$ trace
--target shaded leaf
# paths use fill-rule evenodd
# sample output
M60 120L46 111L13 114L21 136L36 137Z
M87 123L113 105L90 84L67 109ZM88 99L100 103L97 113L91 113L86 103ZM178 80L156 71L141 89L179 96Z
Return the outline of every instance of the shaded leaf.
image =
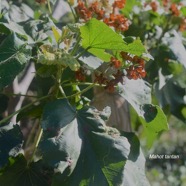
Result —
M172 51L177 58L177 59L186 69L186 50L182 42L182 39L179 34L175 31L173 33L174 37L171 37L168 41L169 46Z
M11 158L10 161L9 165L4 168L4 169L0 171L0 180L1 186L49 186L50 184L49 180L47 176L47 171L46 167L45 170L40 163L41 162L32 163L28 166L27 162L23 155L20 155L15 158Z
M7 96L4 94L0 94L0 104L1 102L0 109L0 114L4 112L4 110L5 112L8 106L8 102L9 100L8 96Z
M19 125L15 125L11 123L7 124L9 125L1 126L0 129L0 168L4 167L8 162L9 155L13 157L17 155L22 150L23 138Z
M12 33L15 33L20 35L26 39L27 39L29 43L33 43L33 39L28 35L27 34L22 26L15 22L10 22L8 23L0 23L0 26L4 29L4 33L7 34L8 31ZM3 28L4 27L6 28Z
M1 43L0 48L0 89L6 86L12 82L16 76L17 75L22 71L26 63L29 62L31 55L31 49L29 48L27 48L26 42L20 38L15 34L11 34Z
M119 94L123 97L131 104L138 114L138 115L143 116L143 107L141 107L145 104L150 104L151 102L151 92L150 85L145 81L141 79L135 80L130 80L126 78L125 81L124 85L119 84Z
M145 172L145 158L143 154L141 149L140 148L140 153L136 161L132 160L131 159L127 160L124 171L124 180L122 184L124 186L134 186L132 185L139 186L150 186L150 184L146 177Z
M185 107L186 109L185 95L186 95L185 91L186 85L186 80L185 73L182 74L179 74L178 78L174 77L168 80L164 86L162 87L159 86L159 83L156 83L155 86L155 94L158 100L161 107L164 108L168 106L170 106L170 112L178 118L182 120L184 122L186 122L186 114L185 116L183 112L182 114L182 109L183 111Z
M28 20L33 18L34 13L32 9L27 5L24 3L20 3L18 6L12 2L13 3L6 4L6 1L2 1L1 3L2 7L2 10L3 14L7 14L5 16L9 18L7 18L9 21L18 22L16 23L21 22L28 21Z
M110 113L105 110L101 112L92 107L87 107L75 112L64 98L63 100L57 100L50 103L44 109L42 125L45 130L44 132L45 136L40 145L40 150L43 155L44 160L52 167L56 169L58 173L54 177L52 186L57 186L62 184L70 186L71 185L82 185L84 186L97 185L101 184L102 186L113 185L118 185L122 183L124 166L129 153L129 149L130 145L125 137L121 136L118 130L106 126L105 120L108 120ZM50 128L56 129L55 137L50 135ZM66 121L64 116L68 116Z
M63 99L64 100L56 100L52 102L47 103L44 109L42 119L43 117L42 122L41 124L43 129L46 130L59 130L64 127L68 124L72 122L74 120L76 113L75 109L69 104L67 100Z
M24 118L29 118L27 117L32 118L40 118L42 114L43 109L43 105L41 104L37 105L34 105L31 107L27 109L23 110L20 112L18 114L16 118L16 122L18 122Z
M49 34L49 33L51 30L52 26L54 26L54 24L52 20L46 17L44 20L39 19L37 20L32 20L23 24L22 26L27 35L32 38L33 41L31 42L40 43L38 42L49 44L50 42L48 40L49 38L52 34L53 33Z
M131 146L130 148L130 152L129 157L128 159L133 161L134 162L137 160L140 153L140 142L138 138L135 134L136 133L130 132L126 132L122 131L121 133L123 137L124 135L128 140Z
M42 65L41 67L37 69L37 74L41 77L43 78L50 77L55 74L57 70L56 66L54 66Z

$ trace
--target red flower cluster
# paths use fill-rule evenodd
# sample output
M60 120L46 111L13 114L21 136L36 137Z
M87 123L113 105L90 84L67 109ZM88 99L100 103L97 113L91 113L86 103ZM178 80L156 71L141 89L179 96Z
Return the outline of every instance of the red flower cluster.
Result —
M119 70L118 70L116 74L113 74L114 78L115 79L110 80L107 84L105 88L107 90L112 93L113 92L115 91L115 87L118 83L122 83L123 85L124 81L124 78L123 80L124 74L124 73Z
M46 3L46 0L35 0L36 2L42 4Z
M76 80L81 81L85 81L86 77L83 71L84 70L80 68L80 69L75 72L75 76Z
M103 75L103 73L99 74L95 74L95 78L94 82L99 84L102 85L107 83L108 82L107 78Z
M141 66L137 66L131 65L127 70L127 76L129 79L133 79L136 80L140 78L144 78L146 75L146 73L143 67Z
M104 21L107 25L113 27L118 31L124 31L128 30L129 26L129 22L127 18L126 19L123 15L117 14L119 15L112 14L111 13L109 18L105 18Z
M88 8L82 0L79 0L78 3L77 7L75 9L80 18L84 20L85 21L87 21L93 17L95 17L99 20L101 20L101 19L109 26L113 27L118 31L125 31L127 30L129 26L129 22L128 19L123 16L124 15L116 14L114 13L116 8L119 9L123 8L125 6L126 0L115 0L113 4L112 5L113 10L111 14L107 17L106 13L102 4L97 1L93 2Z
M152 9L152 11L156 12L158 9L158 5L156 1L152 1L151 3L150 1L150 5Z
M101 85L105 84L105 86L106 84L105 89L112 93L113 91L114 93L115 87L119 82L123 84L124 80L123 82L124 73L119 70L118 70L116 74L113 74L114 78L114 79L109 80L105 77L103 73L99 74L100 75L96 74L95 73L95 78L94 82L95 82Z
M85 20L86 21L87 21L92 18L92 13L85 5L83 1L79 0L78 3L77 7L75 9L80 18Z
M128 53L124 52L122 52L120 53L122 58L127 61L132 62L132 66L131 64L127 69L126 68L127 74L126 76L130 79L134 79L135 80L139 78L144 78L146 75L145 68L144 70L145 64L143 59L138 57L138 56L131 57Z
M179 27L179 29L181 32L186 31L186 18L183 18L181 23Z
M151 7L152 11L156 12L158 9L158 3L155 1L150 1L152 2L148 2L144 4L144 8L145 7L148 5Z
M75 8L77 13L81 19L82 19L86 21L87 21L93 17L94 17L95 15L98 20L103 19L105 12L102 8L99 8L99 3L97 1L91 4L91 5L88 9L85 5L83 1L79 0L78 3L77 7Z
M172 3L170 7L170 10L174 16L179 16L180 14L180 12L177 5L174 3Z
M121 67L122 64L121 61L116 58L112 57L111 58L111 66L113 66L117 69Z
M92 3L89 9L90 11L94 13L97 17L98 20L103 19L105 12L104 10L99 8L99 4L96 0L96 2Z
M124 8L125 4L126 4L126 0L115 0L114 4L113 2L113 7L115 8L119 8L120 9Z
M162 0L163 6L166 7L167 7L170 1L171 0Z

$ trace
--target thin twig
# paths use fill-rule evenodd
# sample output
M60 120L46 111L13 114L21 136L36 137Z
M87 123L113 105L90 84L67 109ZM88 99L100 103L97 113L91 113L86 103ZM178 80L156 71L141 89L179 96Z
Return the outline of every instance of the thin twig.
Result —
M33 105L33 104L37 102L45 99L51 96L52 95L49 95L42 97L37 100L30 103L18 110L14 112L2 120L0 121L0 125L12 118L13 116L26 109Z

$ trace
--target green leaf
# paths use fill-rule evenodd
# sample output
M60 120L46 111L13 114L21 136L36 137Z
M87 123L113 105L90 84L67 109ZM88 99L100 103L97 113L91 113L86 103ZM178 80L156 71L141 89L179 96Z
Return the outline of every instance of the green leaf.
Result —
M43 45L40 47L41 51L38 55L38 61L36 62L46 65L60 65L65 68L65 67L69 67L72 71L77 71L79 69L80 65L79 63L74 57L62 50L56 49L49 45Z
M123 9L122 8L122 13L127 17L129 17L130 13L134 12L132 11L133 7L137 4L136 0L127 0L125 5Z
M89 52L95 56L106 62L109 62L112 56L111 54L107 53L106 53L104 49L91 48L87 51Z
M15 158L10 158L10 164L0 171L0 180L1 186L50 186L49 177L48 179L47 174L49 175L50 171L45 168L46 169L43 168L41 163L40 162L32 163L28 165L26 160L23 155L20 155Z
M22 150L23 138L19 125L15 125L11 123L8 124L0 127L0 168L4 167L8 162L9 155L13 157L17 155Z
M44 160L49 165L57 170L57 172L53 179L53 186L64 185L80 185L84 186L97 185L107 186L118 185L122 183L124 166L129 153L129 148L130 146L127 139L121 135L117 130L106 126L105 119L106 121L111 113L106 110L100 112L94 108L88 107L82 109L76 112L68 103L67 100L63 99L51 102L45 107L43 115L42 126L44 129L44 137L39 147ZM53 130L51 135L51 129Z
M184 6L182 6L180 10L185 17L186 15L186 7Z
M151 90L150 86L147 82L142 79L134 80L130 80L126 78L125 81L124 85L119 84L119 94L123 97L131 104L138 114L138 115L143 116L143 111L144 113L143 106L145 104L150 104L151 102Z
M144 127L144 131L146 135L146 139L147 141L146 143L148 148L150 148L155 140L156 140L156 138L159 133L160 132L164 130L168 130L169 129L166 117L164 114L164 113L160 108L159 106L147 105L145 105L143 106L145 111L144 115L145 121L142 117L140 118Z
M58 43L60 39L61 35L56 27L52 26L52 30L56 41Z
M37 69L37 73L39 76L43 78L50 77L56 73L57 69L57 67L55 66L42 65L41 67Z
M80 29L82 40L82 47L86 49L91 53L97 56L106 61L110 61L108 60L108 56L109 54L104 53L106 49L107 50L112 50L123 51L128 52L135 55L140 55L145 52L145 51L144 47L139 39L135 40L134 42L127 45L123 40L121 35L120 35L115 32L104 23L93 18L83 26L80 27Z
M29 48L27 48L26 43L23 39L19 38L16 34L11 34L1 43L0 48L0 89L1 89L11 83L14 79L23 69L26 63L29 62L31 55L31 49Z

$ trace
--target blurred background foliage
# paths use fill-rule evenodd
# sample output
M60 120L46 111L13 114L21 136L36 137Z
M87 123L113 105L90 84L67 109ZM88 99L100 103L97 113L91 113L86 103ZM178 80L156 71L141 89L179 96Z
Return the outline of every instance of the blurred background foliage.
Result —
M145 143L143 140L143 133L141 128L140 121L133 109L131 107L131 120L133 128L139 134L142 147L146 157L146 173L152 186L182 186L186 185L186 122L186 49L186 2L179 0L163 0L151 1L127 0L126 5L122 12L131 22L129 30L124 33L125 36L132 35L141 38L152 58L146 65L147 76L146 79L152 86L152 95L153 103L161 106L166 114L169 124L170 130L161 134L156 142L150 150L145 148ZM32 0L14 0L14 3L20 4L24 3L30 6L32 10L27 9L27 14L34 14L35 19L39 18L41 12L46 12L48 11L45 4L41 5ZM179 155L181 158L174 160L170 159L156 160L149 160L149 154L168 154ZM72 16L69 12L61 16L58 23L59 29L66 22L72 22ZM6 102L6 98L0 98ZM173 4L174 8L170 9ZM54 6L55 9L55 4L53 0Z
M147 49L154 59L149 61L146 65L147 74L147 81L151 83L152 87L152 98L154 103L160 104L167 116L169 124L170 130L161 134L156 142L150 150L143 148L146 158L146 167L147 165L146 173L152 186L182 186L186 185L186 141L185 137L186 133L186 86L186 59L184 56L186 55L185 46L186 27L182 25L183 20L185 20L185 1L144 1L141 3L134 1L135 7L131 5L132 13L126 12L124 8L124 13L131 18L132 23L125 35L130 34L141 38L146 45ZM141 137L141 145L144 146L143 137L143 132L141 132L139 119L135 117L133 111L131 113L133 128L137 129ZM149 159L150 154L166 155L165 154L179 155L180 158L175 160L169 159ZM164 5L166 2L177 6L177 15L175 15L170 7Z

